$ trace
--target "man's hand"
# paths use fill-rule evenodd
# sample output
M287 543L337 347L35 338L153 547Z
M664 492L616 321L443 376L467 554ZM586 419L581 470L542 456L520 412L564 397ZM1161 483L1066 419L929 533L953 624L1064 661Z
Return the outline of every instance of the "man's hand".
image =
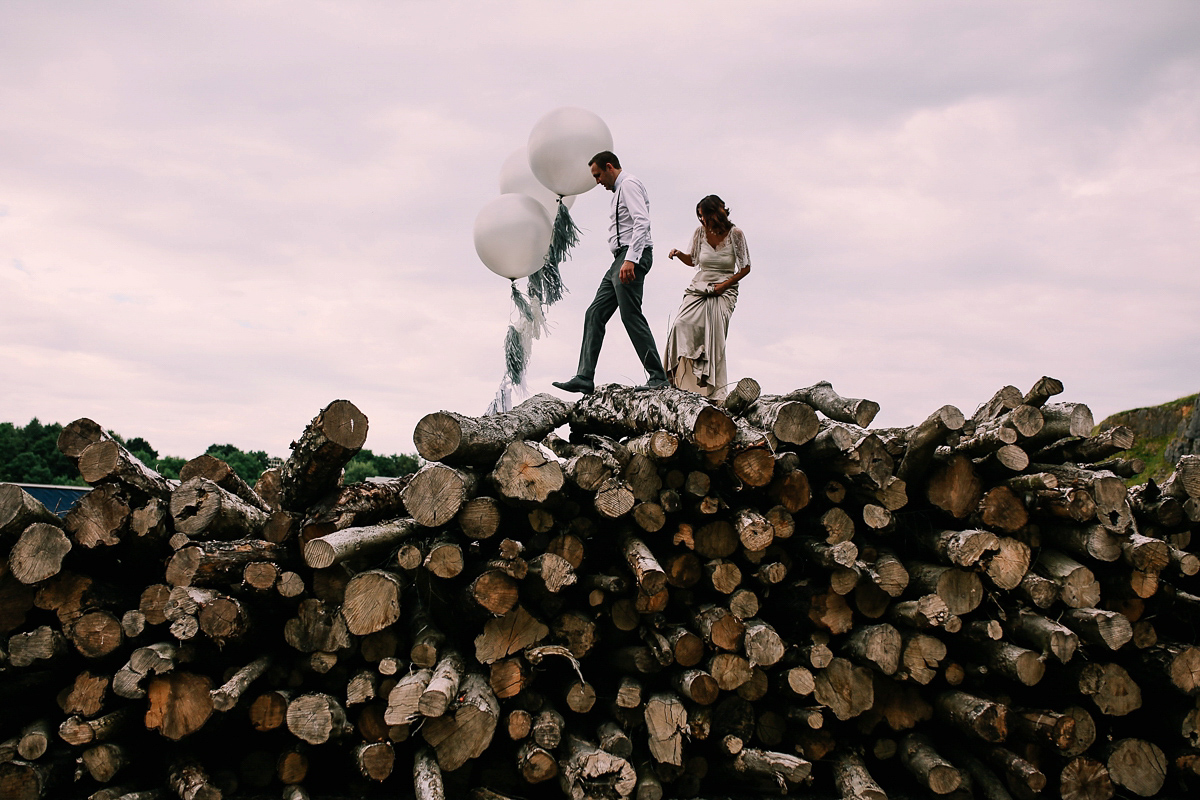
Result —
M635 266L634 262L626 260L622 265L619 272L619 278L622 283L625 284L631 283L635 278Z

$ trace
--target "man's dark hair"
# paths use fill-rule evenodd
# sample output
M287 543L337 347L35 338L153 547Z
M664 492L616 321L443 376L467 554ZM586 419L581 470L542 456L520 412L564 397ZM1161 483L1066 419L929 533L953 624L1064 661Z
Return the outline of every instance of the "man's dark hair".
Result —
M594 164L602 170L605 169L606 165L610 165L617 169L621 169L621 165L617 156L612 152L607 150L597 153L588 163L589 167Z

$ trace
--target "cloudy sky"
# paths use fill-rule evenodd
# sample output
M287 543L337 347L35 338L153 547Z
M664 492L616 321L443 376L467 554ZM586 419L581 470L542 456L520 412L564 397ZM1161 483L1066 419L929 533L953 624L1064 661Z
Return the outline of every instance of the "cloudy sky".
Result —
M1200 391L1200 3L1193 2L643 2L71 2L8 0L0 5L0 421L68 421L86 415L124 434L144 436L163 453L189 457L220 441L281 456L312 415L334 398L352 399L370 418L369 448L386 453L411 451L413 425L430 410L482 413L496 390L509 314L508 284L480 265L471 242L475 214L498 190L498 168L546 111L582 105L607 121L622 161L648 185L659 260L648 280L644 305L660 345L691 272L664 255L689 241L699 197L721 194L746 233L754 262L730 326L729 375L756 377L769 393L829 380L842 394L880 401L879 425L909 425L947 402L969 411L1006 383L1026 389L1044 373L1065 381L1067 399L1089 403L1096 417ZM593 189L573 207L586 238L563 269L571 295L552 310L553 336L535 344L528 384L537 392L574 372L584 311L606 264L607 193ZM619 321L613 320L596 380L635 383L644 379Z

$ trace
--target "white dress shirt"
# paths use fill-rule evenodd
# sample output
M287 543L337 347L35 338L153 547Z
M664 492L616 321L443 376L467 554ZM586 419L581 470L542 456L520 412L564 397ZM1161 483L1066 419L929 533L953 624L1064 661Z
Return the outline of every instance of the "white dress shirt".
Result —
M623 170L617 177L614 186L614 196L612 200L609 242L611 252L615 253L621 246L628 246L625 259L637 264L645 250L652 246L650 226L648 195L644 186L640 180Z

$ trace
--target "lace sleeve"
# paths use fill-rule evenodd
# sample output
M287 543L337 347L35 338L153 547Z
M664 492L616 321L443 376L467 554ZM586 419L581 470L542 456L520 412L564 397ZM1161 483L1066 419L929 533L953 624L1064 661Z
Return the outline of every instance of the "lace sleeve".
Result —
M747 241L744 234L740 228L734 227L731 231L732 243L735 256L735 269L739 271L744 268L750 268L750 259Z
M693 266L698 266L704 227L700 226L695 231L692 240L689 253Z

